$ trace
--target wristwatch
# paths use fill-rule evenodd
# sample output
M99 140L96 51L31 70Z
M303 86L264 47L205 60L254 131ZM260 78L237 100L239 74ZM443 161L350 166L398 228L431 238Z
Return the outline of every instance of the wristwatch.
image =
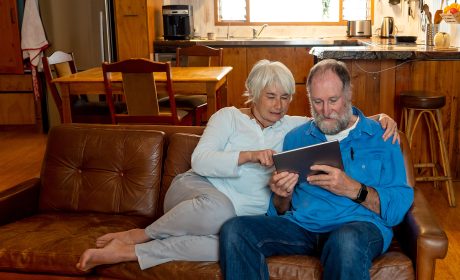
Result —
M367 186L365 184L361 183L361 187L357 195L356 199L352 200L357 203L361 203L365 201L367 197L368 193Z

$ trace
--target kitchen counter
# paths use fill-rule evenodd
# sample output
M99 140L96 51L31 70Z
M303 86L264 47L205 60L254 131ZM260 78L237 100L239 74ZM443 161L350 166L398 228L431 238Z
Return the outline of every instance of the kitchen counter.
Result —
M215 40L200 39L184 40L156 40L154 43L155 52L170 52L177 47L184 47L194 45L205 45L215 47L284 47L282 46L291 47L296 47L300 46L304 47L323 46L359 46L367 44L366 40L360 40L355 38L337 37L324 38L318 37L300 37L290 38L268 37L261 37L256 39L250 38L218 38Z
M194 45L206 45L216 47L313 47L309 53L320 59L332 58L339 59L394 59L398 60L415 59L444 59L455 60L460 59L460 52L458 48L454 48L447 50L438 50L433 47L426 46L422 44L409 43L403 44L396 44L393 39L366 38L329 37L281 38L262 37L257 39L249 38L219 38L215 40L200 39L186 40L158 40L154 42L155 52L175 52L176 47L184 47Z
M437 50L436 48L429 46L413 44L367 44L369 45L355 46L351 47L345 46L313 47L309 53L320 59L326 59L330 58L339 59L362 59L366 60L377 59L390 59L403 60L410 59L433 60L431 59L440 60L456 60L460 59L460 52L457 47L447 50Z

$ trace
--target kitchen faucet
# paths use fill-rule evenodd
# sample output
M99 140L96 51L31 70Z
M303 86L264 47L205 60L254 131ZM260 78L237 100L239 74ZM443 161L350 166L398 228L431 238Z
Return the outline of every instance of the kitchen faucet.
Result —
M263 24L259 31L257 31L257 29L253 27L250 28L252 28L253 38L253 39L257 39L265 28L269 25L267 24Z

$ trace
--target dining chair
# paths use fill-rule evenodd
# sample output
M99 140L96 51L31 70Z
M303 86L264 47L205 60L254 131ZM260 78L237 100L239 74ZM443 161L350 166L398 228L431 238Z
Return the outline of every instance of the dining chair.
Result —
M214 48L202 45L194 45L194 46L183 48L178 47L176 50L176 67L198 67L223 66L223 48ZM206 122L202 121L206 115L207 109L207 96L203 93L196 93L198 94L184 95L175 94L176 105L178 109L185 110L193 114L193 123L196 125L202 125ZM223 93L223 88L217 92L216 100L218 109L221 108L219 101ZM164 100L160 100L160 104L164 104L168 101L163 99Z
M173 86L170 67L169 63L156 62L142 58L134 58L112 63L103 62L102 67L106 97L110 109L112 124L129 123L158 124L187 125L192 125L192 119L190 113L184 110L177 109L174 97ZM116 94L121 94L126 103L127 109L126 113L118 113L115 111L114 98ZM166 83L157 83L155 77L158 75L166 75ZM158 100L165 97L169 100L168 106L160 106ZM116 81L111 77L117 73L121 74L122 82Z
M47 85L49 90L58 110L61 122L62 122L63 118L62 100L57 85L51 82L55 78L65 76L76 73L77 71L73 53L68 53L61 51L56 51L50 56L44 56L42 59L43 65L43 69ZM70 97L72 118L73 122L82 123L111 123L109 107L106 102L98 101L89 101L87 95L71 95Z

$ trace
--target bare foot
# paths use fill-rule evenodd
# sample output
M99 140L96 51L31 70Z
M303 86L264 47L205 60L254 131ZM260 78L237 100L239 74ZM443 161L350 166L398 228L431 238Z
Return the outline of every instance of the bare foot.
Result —
M96 243L96 247L98 248L102 248L106 246L111 240L116 239L120 240L126 244L134 245L136 244L143 243L150 240L150 239L145 233L144 229L133 229L121 232L109 233L97 238Z
M116 239L112 239L104 248L98 249L87 249L81 256L78 263L76 264L76 268L83 271L87 271L91 269L96 266L104 264L113 264L128 261L136 261L137 257L135 253L134 245L128 244Z

